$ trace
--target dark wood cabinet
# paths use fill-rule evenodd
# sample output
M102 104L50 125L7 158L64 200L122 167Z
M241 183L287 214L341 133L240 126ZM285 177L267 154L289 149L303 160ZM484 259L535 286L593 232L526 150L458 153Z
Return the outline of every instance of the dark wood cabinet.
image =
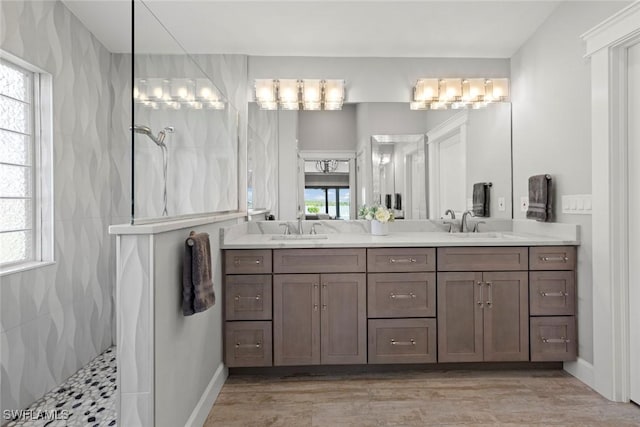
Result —
M273 299L274 307L273 313L274 329L274 365L309 365L320 364L320 305L319 282L320 278L318 274L297 274L295 275L275 275L273 287L274 291Z
M514 361L525 361L529 359L528 294L528 280L526 272L450 272L438 274L438 361L443 362Z
M366 283L364 274L293 274L274 275L274 365L353 364L366 364Z

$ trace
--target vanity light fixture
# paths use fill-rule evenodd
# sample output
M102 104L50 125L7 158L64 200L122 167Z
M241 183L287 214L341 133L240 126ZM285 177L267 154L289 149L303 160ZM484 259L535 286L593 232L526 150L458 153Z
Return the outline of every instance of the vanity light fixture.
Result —
M275 110L279 107L283 110L341 110L344 100L344 80L298 79L256 79L254 83L256 101L261 109L268 110Z
M484 78L446 78L442 79L432 78L418 80L414 88L413 100L410 104L410 109L415 110L438 109L485 108L490 102L508 102L509 94L509 80L505 78L492 79Z
M209 79L201 78L194 79L190 78L139 78L135 83L133 89L133 97L135 102L152 109L158 109L162 108L178 110L182 108L195 109L195 110L206 109L221 110L225 109L225 102L219 91Z

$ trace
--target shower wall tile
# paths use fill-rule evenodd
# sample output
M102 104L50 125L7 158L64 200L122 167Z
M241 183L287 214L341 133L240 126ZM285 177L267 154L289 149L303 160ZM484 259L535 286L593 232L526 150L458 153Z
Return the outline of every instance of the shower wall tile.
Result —
M109 82L112 56L60 1L0 1L0 41L3 49L51 73L53 80L53 126L55 265L1 277L0 293L1 359L1 389L0 410L25 408L99 354L113 343L113 294L115 274L114 238L107 234L107 227L111 223L113 164L110 148L112 89Z

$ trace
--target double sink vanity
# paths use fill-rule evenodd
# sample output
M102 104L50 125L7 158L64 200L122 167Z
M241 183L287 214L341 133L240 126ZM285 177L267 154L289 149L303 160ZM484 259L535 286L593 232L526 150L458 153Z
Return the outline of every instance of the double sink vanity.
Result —
M526 362L567 361L576 359L576 254L577 236L552 237L522 232L510 224L509 229L474 233L444 233L428 220L403 224L386 236L371 236L364 221L329 221L319 224L319 234L284 235L277 233L277 225L269 222L243 224L227 229L222 237L224 256L225 364L230 367L302 366L311 365L418 364L461 362Z

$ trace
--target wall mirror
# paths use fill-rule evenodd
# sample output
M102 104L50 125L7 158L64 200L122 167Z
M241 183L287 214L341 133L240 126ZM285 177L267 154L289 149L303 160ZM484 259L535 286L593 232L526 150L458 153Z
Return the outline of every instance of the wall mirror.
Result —
M385 206L394 210L396 219L427 219L427 192L425 144L425 134L402 134L400 135L375 135L371 136L372 190L373 203Z
M327 180L320 185L318 180L330 177L318 175L314 178L316 160L334 159L352 162L347 173L330 179L341 180L335 187L344 189L349 176L349 218L353 220L358 207L364 204L383 204L395 209L398 219L440 219L448 208L460 213L472 208L473 183L488 182L492 184L489 191L491 218L513 218L511 148L511 106L507 103L496 103L479 110L443 110L411 111L406 103L377 103L345 104L342 111L325 112L261 111L253 104L249 104L249 149L250 177L253 207L268 208L279 219L294 219L299 211L306 211L307 202L304 189L315 180L318 187L331 187L334 183ZM325 215L345 219L347 193L336 198L336 194L323 194ZM327 203L341 206L341 214L336 216L337 207L328 212ZM314 153L314 158L304 158L305 153ZM340 158L329 155L336 152L343 153ZM297 166L296 174L288 172Z

